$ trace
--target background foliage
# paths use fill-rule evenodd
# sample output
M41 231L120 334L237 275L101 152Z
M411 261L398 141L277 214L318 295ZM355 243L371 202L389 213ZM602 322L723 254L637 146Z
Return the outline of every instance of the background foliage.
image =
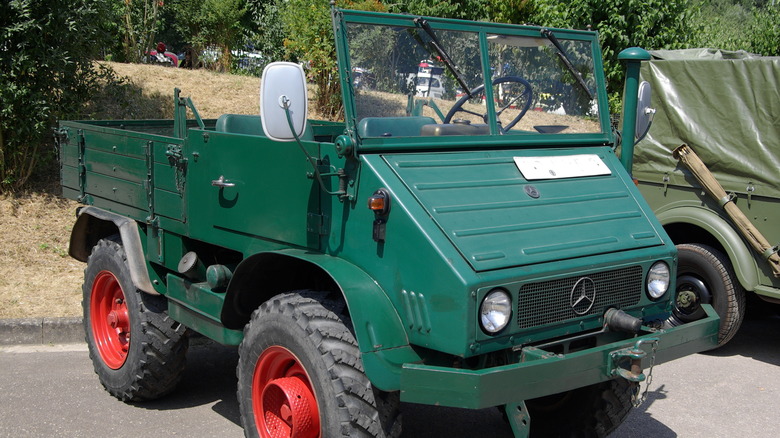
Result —
M315 84L318 112L337 119L341 111L340 93L327 0L4 0L0 14L0 191L19 190L56 157L51 144L51 130L57 118L74 118L96 92L110 93L121 89L121 80L92 61L100 58L142 63L145 53L158 41L164 41L170 51L181 54L187 46L203 57L206 67L237 73L258 75L266 63L277 60L303 62L308 68L309 80ZM604 55L612 111L618 111L624 71L615 58L622 49L637 45L651 50L696 47L710 47L780 56L780 0L338 0L340 7L465 19L534 24L553 27L591 28L598 31ZM246 51L256 53L249 68L246 63Z
M11 0L3 5L0 20L0 191L14 190L23 186L38 169L51 163L55 155L50 142L54 118L71 116L76 113L83 99L90 96L101 78L110 77L110 73L91 62L99 54L101 46L93 43L107 39L109 28L104 18L112 14L111 5L106 2L91 0Z

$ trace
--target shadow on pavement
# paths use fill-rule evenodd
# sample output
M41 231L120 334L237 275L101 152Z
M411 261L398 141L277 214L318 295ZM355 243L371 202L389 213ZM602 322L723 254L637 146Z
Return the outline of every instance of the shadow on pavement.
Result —
M777 347L777 340L780 336L780 315L773 313L757 313L748 311L741 327L732 340L722 347L702 354L718 357L741 356L746 357L780 367L780 351Z
M159 400L132 404L137 407L152 410L174 410L206 405L214 403L212 410L237 425L241 425L236 392L237 385L236 370L238 359L237 348L225 346L207 341L200 341L190 347L187 356L187 365L181 381L173 392Z
M626 420L610 437L615 438L647 437L651 436L655 438L676 438L678 434L661 422L655 419L648 411L651 406L656 402L661 401L667 398L667 392L664 385L660 385L657 389L647 392L647 398L639 407L631 410ZM642 392L646 388L643 386Z

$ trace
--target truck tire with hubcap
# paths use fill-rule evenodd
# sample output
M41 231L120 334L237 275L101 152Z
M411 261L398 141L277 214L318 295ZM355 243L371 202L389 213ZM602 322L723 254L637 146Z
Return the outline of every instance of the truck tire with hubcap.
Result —
M244 330L244 338L239 348L238 379L238 397L242 422L246 437L281 438L321 438L342 436L359 437L399 437L401 429L398 393L385 393L374 388L364 373L360 352L342 299L328 299L327 293L305 291L277 295L256 310Z
M167 302L164 297L147 294L135 288L131 280L126 254L118 236L102 239L93 248L87 263L83 288L83 318L90 358L101 383L110 394L123 401L143 401L157 398L171 392L178 382L184 369L188 342L184 326L172 320L167 314Z
M677 245L679 261L678 266L675 306L673 310L673 323L694 321L702 318L706 315L700 304L711 304L720 317L720 324L718 340L718 346L724 345L735 335L743 320L745 308L745 293L737 279L730 261L725 255L716 249L706 245L693 243Z

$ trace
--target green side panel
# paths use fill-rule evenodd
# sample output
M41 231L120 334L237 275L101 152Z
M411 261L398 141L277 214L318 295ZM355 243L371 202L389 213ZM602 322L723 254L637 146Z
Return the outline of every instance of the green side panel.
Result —
M88 171L121 179L134 182L140 182L145 179L147 172L147 168L146 161L143 156L139 157L133 156L126 156L99 150L88 149L86 153L88 157L88 161L86 165Z
M155 188L166 190L170 192L179 192L179 188L177 186L177 178L179 178L179 184L182 186L187 178L180 172L178 176L176 167L167 162L165 163L161 163L155 162L153 172L154 176Z
M148 141L146 138L138 138L133 136L131 132L117 130L114 132L105 132L86 130L84 132L85 145L88 150L85 154L89 155L91 150L100 150L123 156L135 157L143 160L146 154L146 149ZM143 175L137 175L138 179ZM90 157L88 161L93 161Z
M77 199L80 195L79 191L74 189L63 186L62 191L62 195L64 198L71 199Z
M187 216L190 222L190 236L205 241L220 239L220 245L248 251L254 237L300 247L319 247L319 234L309 232L310 214L319 214L320 186L308 176L313 170L296 142L275 142L264 137L212 132L206 137L199 131L191 130L186 155L188 161L186 190L187 202ZM319 148L317 143L304 142L311 156L319 156ZM224 182L222 187L215 185L221 176Z
M77 167L65 166L61 166L61 183L64 189L68 188L75 191L75 197L80 196L78 191L79 185L78 181L79 179L79 173ZM64 193L63 196L67 196Z
M185 221L184 212L182 206L182 198L180 194L164 190L154 189L155 209L155 214L181 221Z
M225 329L220 322L219 316L224 300L224 294L213 292L206 283L193 283L172 274L167 275L167 297L169 301L169 313L172 318L208 337L226 345L238 345L243 337L242 331Z
M388 155L385 159L473 268L480 271L535 264L597 254L662 245L662 240L629 188L630 183L611 150L607 148L582 148L575 152L560 150L507 151L475 153ZM512 158L522 156L556 157L576 154L597 154L609 167L612 175L558 179L526 180Z
M146 191L140 182L129 181L88 171L86 179L86 192L97 198L101 198L130 206L146 206Z
M60 151L60 164L64 166L77 167L79 163L78 162L78 155L77 138L69 138L69 142L61 144Z

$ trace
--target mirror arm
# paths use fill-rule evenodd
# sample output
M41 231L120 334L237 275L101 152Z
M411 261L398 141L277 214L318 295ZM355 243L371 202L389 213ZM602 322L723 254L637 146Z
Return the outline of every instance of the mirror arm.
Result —
M339 198L343 199L349 196L346 191L346 173L341 169L336 173L339 177L339 190L335 191L330 191L325 188L325 185L320 172L315 163L316 159L310 155L303 145L294 127L289 107L290 107L290 101L288 97L284 95L280 97L280 102L283 106L288 124L292 134L296 142L312 167L316 178L323 192L329 195L339 196Z

